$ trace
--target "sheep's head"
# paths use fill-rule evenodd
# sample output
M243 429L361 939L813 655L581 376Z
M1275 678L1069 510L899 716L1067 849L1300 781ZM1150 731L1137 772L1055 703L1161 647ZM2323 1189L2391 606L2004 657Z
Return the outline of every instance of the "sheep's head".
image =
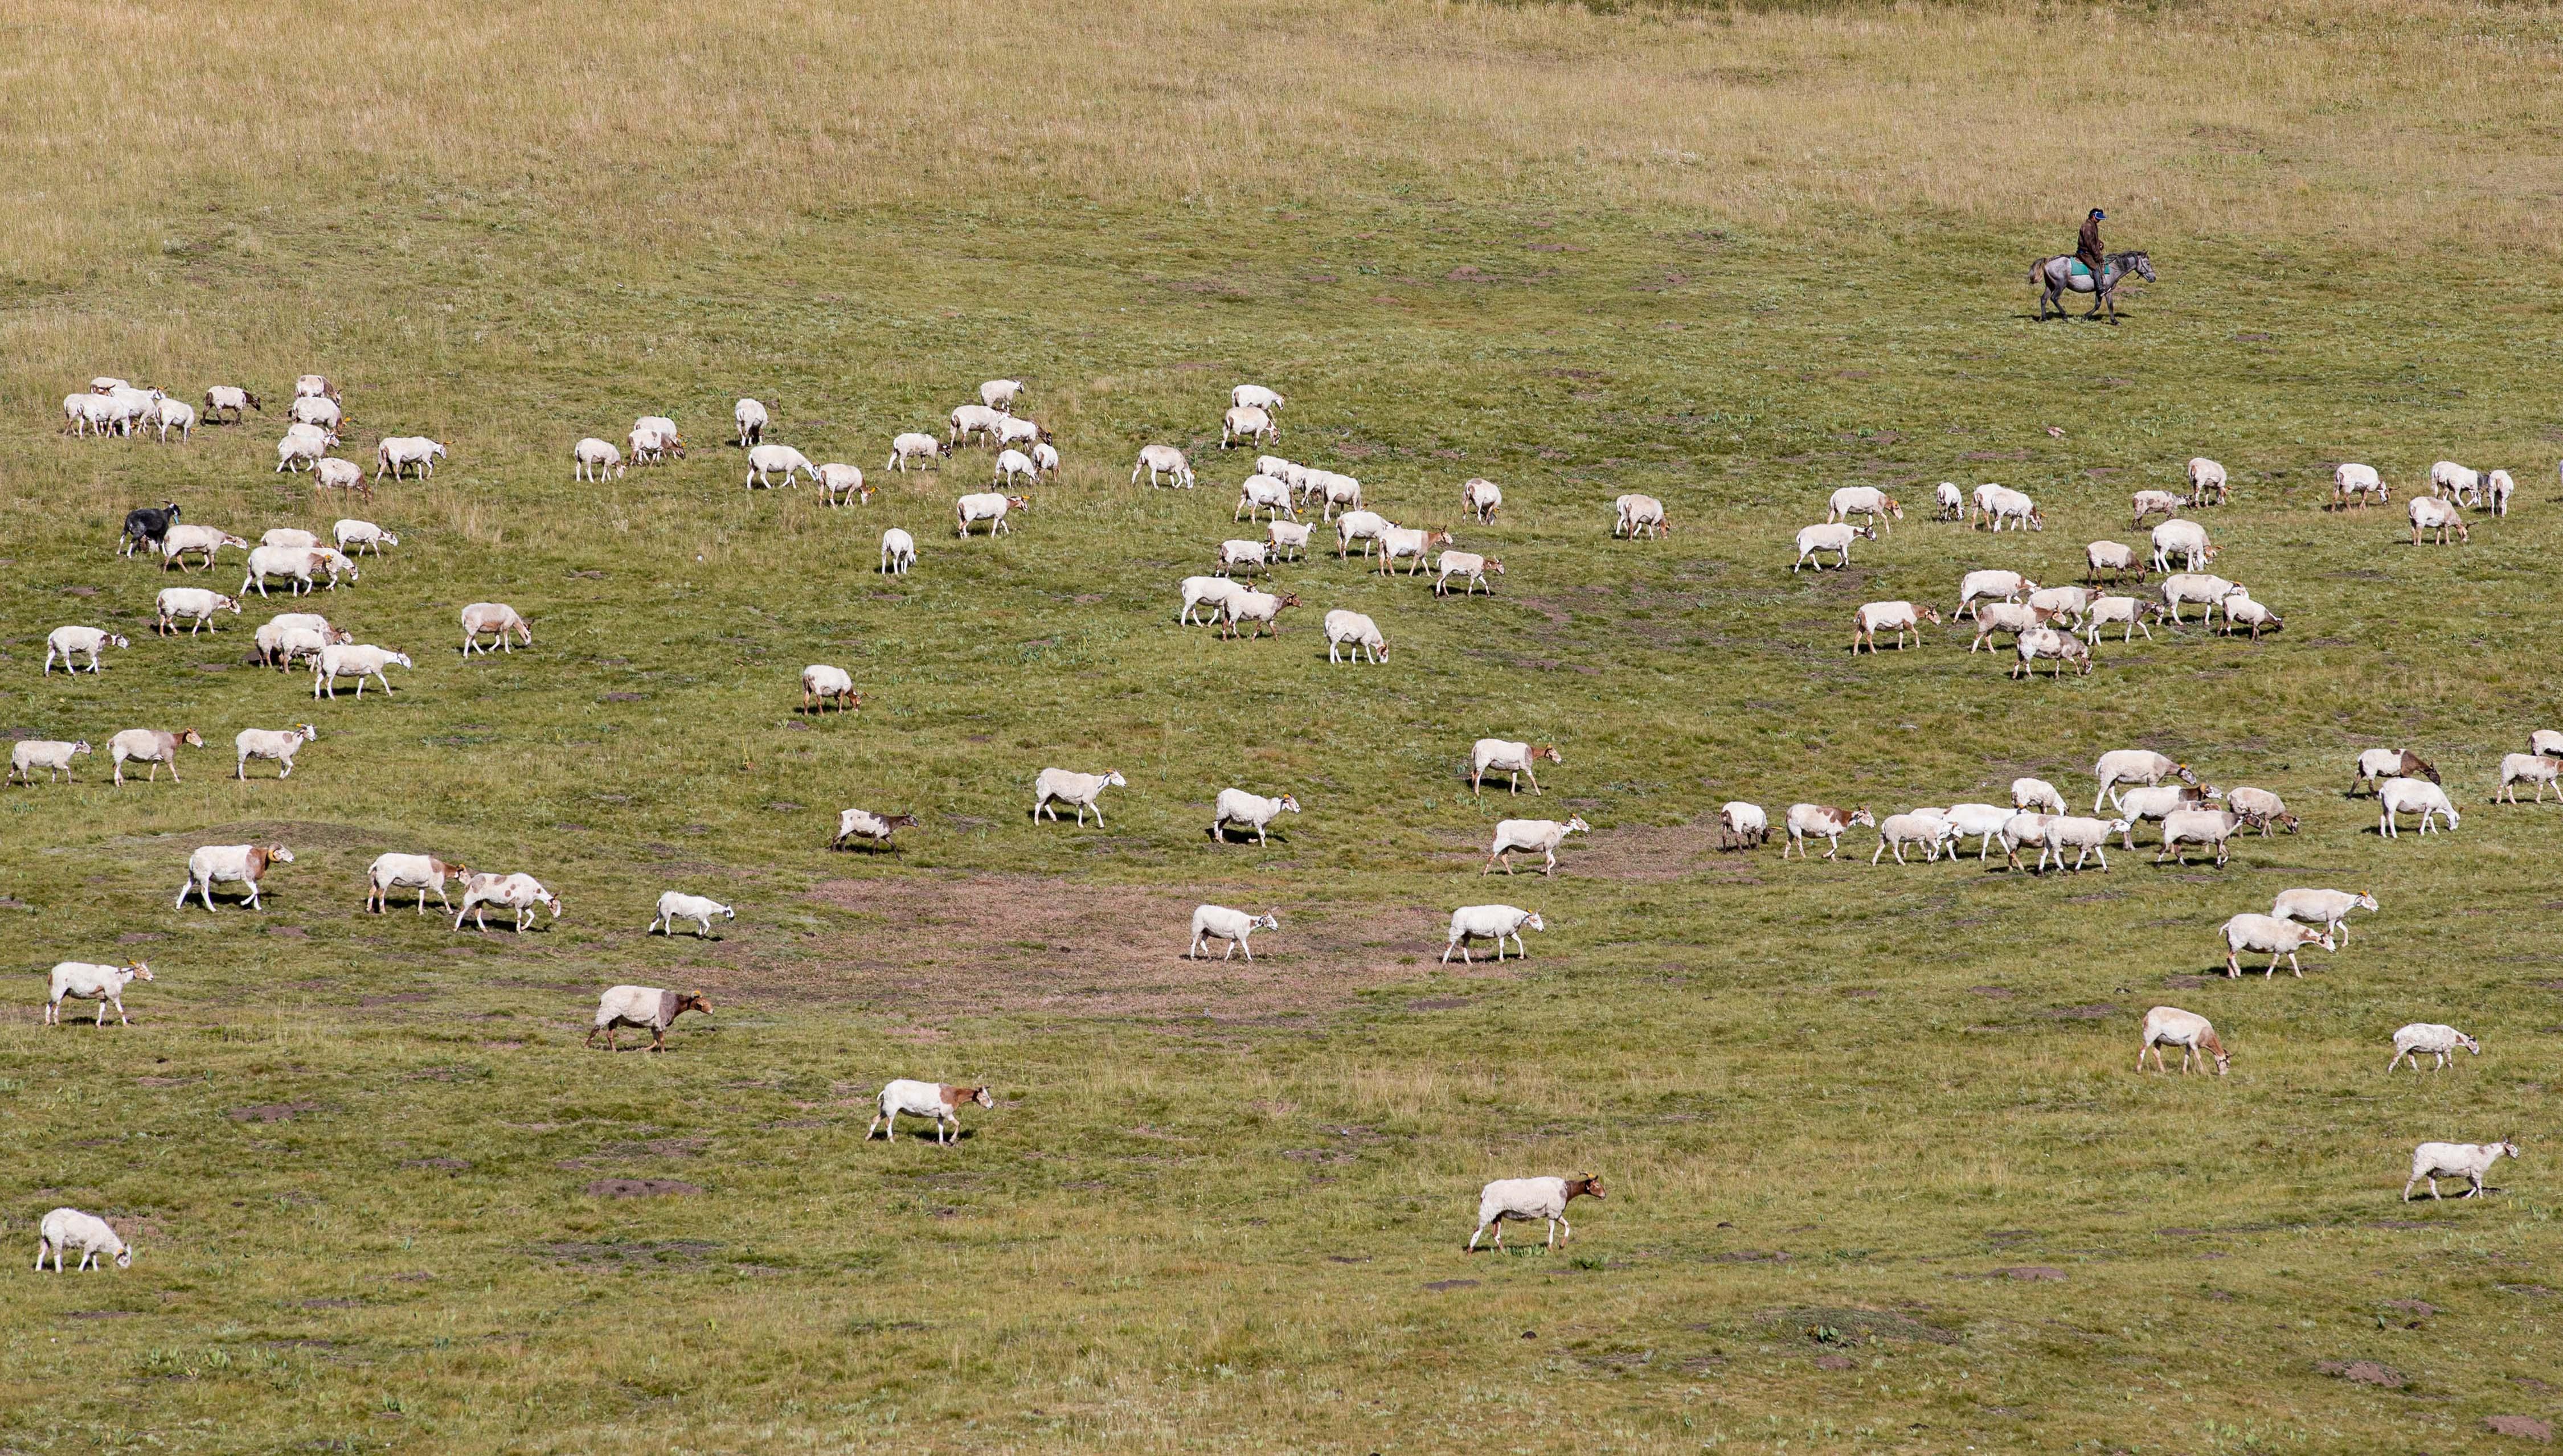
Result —
M1543 744L1534 747L1530 757L1535 761L1543 759L1562 766L1563 762L1562 753L1555 745Z
M186 728L173 735L177 742L190 746L202 747L204 742L199 731L192 728Z
M563 905L560 896L544 890L538 895L537 902L548 905L552 920L557 920L562 913Z
M2515 1134L2495 1145L2498 1152L2514 1160L2521 1156L2517 1146Z
M2457 1033L2457 1044L2466 1050L2478 1056L2480 1052L2479 1042L2475 1039L2463 1033Z
M1871 810L1866 807L1860 807L1855 810L1847 822L1848 825L1859 825L1875 826L1876 820Z
M1602 1179L1598 1176L1580 1176L1565 1181L1568 1199L1581 1194L1601 1200L1607 1196Z
M285 846L272 844L264 847L266 856L273 863L295 863L295 856L291 850Z
M983 1085L978 1087L967 1089L968 1094L964 1101L984 1108L993 1109L993 1086Z
M1539 912L1534 911L1521 923L1530 929L1544 932L1545 928L1544 919Z
M130 978L148 982L153 981L154 977L147 962L133 962L124 967L126 973Z
M707 1015L712 1012L707 1000L702 994L697 992L682 994L675 1008L675 1014L682 1014L688 1011L696 1011Z
M86 741L77 741L72 745L71 754L78 756L85 756L93 754L93 747Z
M120 1269L129 1268L132 1260L132 1250L129 1244L120 1247L114 1257L114 1263Z
M1903 519L1903 511L1899 503L1891 497L1882 497L1880 503L1882 508L1897 519Z
M1299 813L1301 807L1292 795L1286 793L1280 797L1279 804L1283 811L1294 813Z
M1578 816L1572 816L1563 827L1563 832L1591 832L1591 825Z
M1118 771L1108 771L1104 777L1104 784L1109 787L1126 787L1126 781Z
M2374 912L2379 908L2376 900L2371 892L2360 892L2353 903L2355 908L2363 908Z

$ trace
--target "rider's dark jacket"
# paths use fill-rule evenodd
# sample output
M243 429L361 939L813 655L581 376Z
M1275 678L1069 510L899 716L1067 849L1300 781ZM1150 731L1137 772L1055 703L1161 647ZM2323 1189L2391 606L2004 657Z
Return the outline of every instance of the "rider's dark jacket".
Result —
M2076 259L2089 266L2096 274L2103 265L2104 257L2100 236L2100 221L2095 218L2086 218L2080 228L2075 255Z

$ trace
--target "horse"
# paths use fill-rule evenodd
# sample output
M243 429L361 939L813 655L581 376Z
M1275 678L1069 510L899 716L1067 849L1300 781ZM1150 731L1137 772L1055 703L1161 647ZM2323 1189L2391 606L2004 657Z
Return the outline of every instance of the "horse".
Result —
M2099 318L2102 304L2107 304L2109 322L2116 323L2114 288L2130 273L2152 282L2157 278L2144 252L2128 252L2105 255L2103 276L2095 282L2088 272L2072 273L2073 255L2062 255L2036 261L2028 277L2033 286L2044 289L2039 302L2039 321L2045 321L2052 305L2058 317L2070 316L2060 300L2065 291L2096 293L2092 310L2086 317Z

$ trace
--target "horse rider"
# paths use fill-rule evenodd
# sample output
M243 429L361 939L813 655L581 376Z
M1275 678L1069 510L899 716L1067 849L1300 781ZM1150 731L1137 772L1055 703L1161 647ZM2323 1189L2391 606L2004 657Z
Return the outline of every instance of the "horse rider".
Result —
M2105 258L2100 233L2100 225L2106 216L2100 208L2092 208L2080 227L2074 258L2089 270L2095 296L2102 292L2105 279Z

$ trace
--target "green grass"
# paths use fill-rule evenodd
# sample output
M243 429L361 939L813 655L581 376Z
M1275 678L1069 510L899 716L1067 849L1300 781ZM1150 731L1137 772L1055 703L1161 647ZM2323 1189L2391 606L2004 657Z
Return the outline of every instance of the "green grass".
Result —
M2550 1119L2563 958L2543 947L2561 810L2484 806L2492 765L2552 716L2554 292L2486 250L2122 230L2164 273L2118 328L2027 321L2026 259L2067 234L2017 217L1867 212L1825 192L1788 219L1584 185L1571 172L1449 180L1362 167L1264 204L1167 202L1143 186L799 208L775 235L619 213L591 245L570 169L417 182L387 155L251 224L256 246L163 247L239 204L208 174L111 199L162 222L129 249L40 255L7 299L0 725L46 737L197 725L185 784L13 788L0 797L0 879L21 973L0 1037L11 1225L68 1202L116 1217L140 1249L128 1272L6 1282L7 1450L1230 1449L1986 1450L2454 1450L2499 1413L2555 1417ZM333 518L272 467L278 394L300 367L338 377L360 428L446 439L452 463L357 509L403 538L325 609L420 664L359 704L241 663L263 604L197 641L147 635L155 568L110 555L122 510L167 496L239 532ZM1713 853L1718 802L1909 805L1998 797L2023 773L2086 794L2098 752L2143 743L2286 796L2305 832L2243 845L2232 864L2054 877ZM2239 499L2203 518L2286 632L2257 644L2189 631L2099 649L2092 677L2014 684L1959 632L1873 658L1845 650L1860 602L1951 599L1968 566L2018 565L2056 582L2193 453L2231 465ZM1173 585L1227 536L1243 455L1214 448L1226 388L1253 377L1289 393L1282 454L1356 472L1390 512L1505 559L1498 597L1449 602L1321 555L1276 574L1305 602L1271 642L1176 629ZM895 430L925 427L989 375L1022 377L1070 462L1010 538L954 542L948 504L984 453L917 479L875 472ZM366 860L394 847L541 874L569 912L523 937L357 911ZM98 371L272 390L269 418L169 449L50 434L58 398ZM2299 980L2208 981L2220 920L2297 882L2372 888L2385 906ZM886 493L832 513L805 488L747 494L719 427L740 393L777 402L775 438L865 467ZM1461 1253L1484 1179L1594 1171L1571 1255ZM2441 455L2517 471L2520 505L2459 548L2409 547L2399 497ZM2347 762L2383 742L2438 761L2466 819L2454 836L2380 841ZM1909 515L1844 573L1789 575L1787 540L1842 482L1896 482ZM910 1075L997 1084L960 1148L864 1142L870 1089ZM264 912L171 910L187 847L259 835L294 846ZM707 990L663 1058L580 1049L596 990L622 981ZM147 956L131 1028L36 1025L46 966ZM2483 1203L2396 1203L2412 1143L2522 1133ZM603 486L570 483L568 444L650 410L688 426L690 459ZM2135 1075L2135 1021L2164 1001L2213 1016L2237 1055L2223 1081ZM1494 818L1573 810L1597 825L1551 882L1477 878ZM1526 965L1437 967L1448 908L1497 898L1544 910ZM1487 733L1558 741L1536 809L1467 794L1467 745ZM2049 528L1999 539L1923 519L1937 479L2029 489ZM1177 960L1197 899L1279 910L1253 969ZM1026 821L1034 771L1119 768L1103 830ZM2486 1043L2450 1075L2381 1077L2395 1025L2448 1018ZM1208 801L1230 784L1299 796L1270 848L1209 842ZM46 630L84 620L135 634L101 677L37 677ZM225 778L234 731L317 722L293 780ZM533 622L533 651L460 660L455 610L508 600ZM1386 667L1329 667L1316 621L1335 605L1373 614L1395 645ZM664 887L736 899L717 942L639 934ZM845 804L923 816L896 856L823 849ZM1143 442L1205 443L1197 492L1129 486ZM795 712L804 662L844 663L868 695L854 718ZM2329 460L2382 466L2395 509L2325 514ZM1672 505L1671 540L1610 541L1610 498L1637 489ZM1494 527L1457 527L1459 481L1485 473L1508 497ZM668 191L724 185L711 141L649 179ZM904 581L870 571L888 524L921 543ZM692 1195L604 1200L591 1182L680 1179ZM2377 1359L2412 1382L2378 1390L2317 1367Z

